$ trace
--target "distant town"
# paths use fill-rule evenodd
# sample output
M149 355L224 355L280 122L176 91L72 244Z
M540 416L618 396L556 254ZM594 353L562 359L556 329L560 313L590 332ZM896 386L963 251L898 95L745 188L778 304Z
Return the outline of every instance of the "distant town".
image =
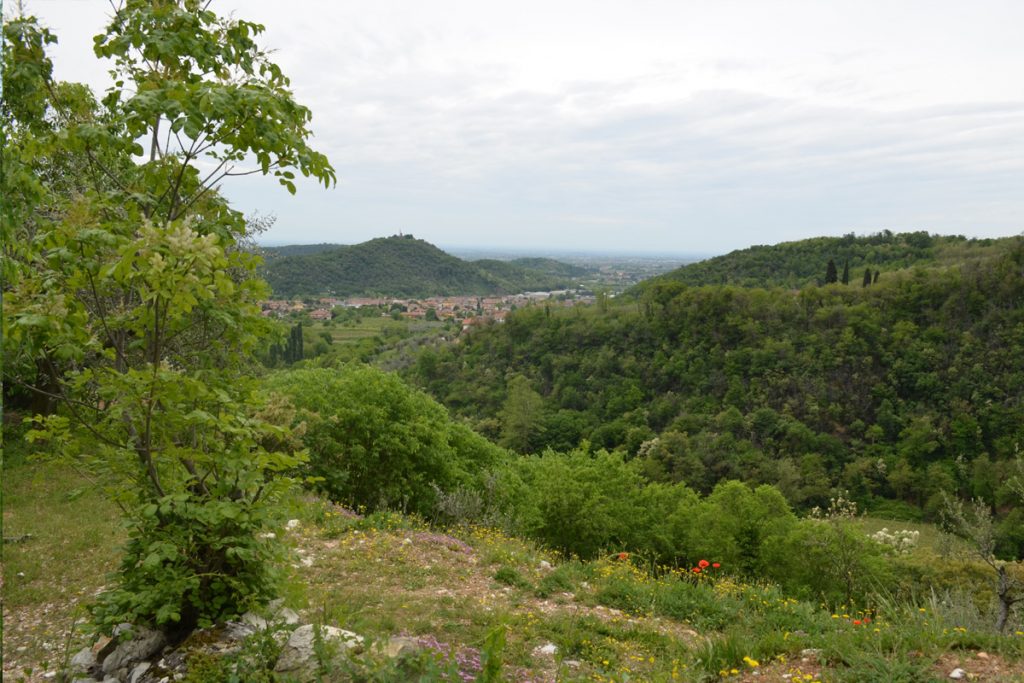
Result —
M268 300L261 302L262 314L266 317L284 318L303 314L315 321L326 321L337 317L341 310L356 308L379 308L382 316L431 321L462 320L464 329L488 321L503 322L510 311L542 302L552 305L569 306L593 303L596 298L593 294L570 290L546 292L529 292L512 295L494 296L454 296L419 298L369 297L301 299L291 300Z

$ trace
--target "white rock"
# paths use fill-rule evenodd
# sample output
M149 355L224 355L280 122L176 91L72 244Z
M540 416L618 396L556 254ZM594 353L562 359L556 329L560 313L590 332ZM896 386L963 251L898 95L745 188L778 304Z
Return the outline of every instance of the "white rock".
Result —
M69 671L72 673L87 673L96 663L96 656L89 647L85 647L73 656L69 663Z
M534 656L552 656L557 653L557 646L552 643L546 643L545 645L539 646L533 650Z
M144 661L135 666L131 672L129 679L129 683L137 683L142 677L151 667L151 663Z
M957 668L949 673L948 678L957 680L962 679L966 677L966 673L962 668Z
M306 624L293 631L278 660L275 667L275 672L291 674L295 677L301 679L303 674L317 669L317 665L314 647L315 639L314 625ZM330 626L320 626L320 639L326 644L332 644L341 653L348 650L361 647L364 641L362 637L354 633Z
M300 525L300 521L297 519L292 519L287 521L286 526L287 529L292 530L296 528Z
M241 616L240 620L242 623L252 627L253 629L261 631L266 629L268 625L267 619L253 612L247 612Z
M547 561L542 559L539 563L539 568L543 570L548 570L552 569L552 565Z
M300 619L298 614L290 608L281 608L275 615L275 620L280 621L287 625L295 625L299 623Z

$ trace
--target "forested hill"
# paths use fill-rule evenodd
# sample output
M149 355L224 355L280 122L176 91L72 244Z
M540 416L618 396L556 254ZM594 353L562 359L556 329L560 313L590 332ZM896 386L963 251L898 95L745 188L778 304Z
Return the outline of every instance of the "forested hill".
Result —
M642 291L658 283L677 282L692 286L715 284L730 284L747 287L773 287L797 288L812 284L825 285L829 260L835 265L837 280L842 281L844 270L848 270L849 284L860 286L864 280L866 270L882 272L919 265L962 263L977 258L982 258L1005 248L1008 239L969 239L962 236L931 235L927 232L893 233L887 230L871 235L858 237L851 233L842 237L822 237L770 245L758 245L687 265L638 285L635 291Z
M305 254L279 255L266 260L265 276L276 296L288 297L302 295L332 294L338 296L367 295L390 296L422 296L468 294L500 294L534 290L560 289L569 286L572 277L558 272L548 263L543 270L525 267L515 262L489 261L464 261L410 235L374 239L357 245L337 247Z
M282 257L302 255L308 255L333 250L346 246L334 243L318 243L316 244L300 244L271 247L265 246L260 246L260 252L266 261L268 261Z
M1006 469L1024 437L1024 245L1004 242L1003 255L957 267L920 268L886 273L871 287L833 285L792 290L726 286L686 287L662 296L563 311L528 308L511 314L505 323L472 331L459 344L423 353L408 374L459 414L474 419L479 430L522 452L570 449L585 438L595 446L622 450L640 459L651 479L683 481L704 492L727 478L775 484L797 505L825 505L836 488L844 488L870 508L896 515L935 511L942 489L997 502ZM1019 541L1024 548L1024 519L1019 519Z

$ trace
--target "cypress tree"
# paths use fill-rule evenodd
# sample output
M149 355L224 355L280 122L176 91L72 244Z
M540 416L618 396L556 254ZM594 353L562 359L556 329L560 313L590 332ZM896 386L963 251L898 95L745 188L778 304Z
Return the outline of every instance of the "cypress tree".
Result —
M866 287L872 284L872 273L870 268L865 270L863 278L863 287Z
M837 282L838 276L837 269L834 260L831 259L828 261L825 279L825 284L832 284Z
M874 273L873 282L873 284L878 282L880 272L877 269Z
M849 263L847 260L844 265L844 268L842 276L842 284L847 285L849 284Z

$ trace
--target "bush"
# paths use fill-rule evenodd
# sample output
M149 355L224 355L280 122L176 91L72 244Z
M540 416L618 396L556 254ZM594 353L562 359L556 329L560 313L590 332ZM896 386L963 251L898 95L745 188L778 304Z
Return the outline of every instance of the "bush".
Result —
M334 501L369 510L398 509L428 516L436 510L437 490L451 491L461 486L477 487L480 474L504 455L502 451L463 425L453 422L445 409L425 394L407 386L397 376L364 366L347 366L340 369L306 369L277 373L266 380L267 389L285 395L297 409L291 426L306 425L302 441L309 451L309 474L319 479L316 484Z
M635 535L636 520L643 514L639 504L643 482L636 467L623 461L621 456L603 451L593 454L586 450L577 450L567 454L549 451L541 456L528 456L514 462L512 467L522 480L520 499L515 503L518 521L524 532L569 556L592 558L606 548L624 548Z

